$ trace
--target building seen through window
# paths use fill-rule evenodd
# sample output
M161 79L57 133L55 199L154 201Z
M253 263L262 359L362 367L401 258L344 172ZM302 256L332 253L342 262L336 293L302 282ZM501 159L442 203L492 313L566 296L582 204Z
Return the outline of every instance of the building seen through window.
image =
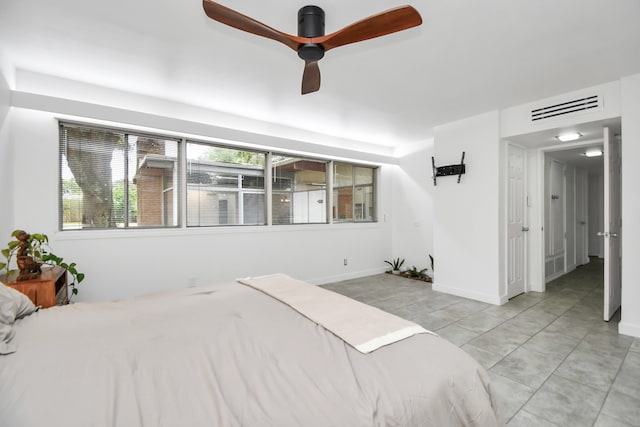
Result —
M269 153L176 138L60 122L60 221L62 230L132 228L200 227L211 226L266 226L270 208L272 225L301 224L320 224L330 222L376 222L375 185L376 167L275 153ZM329 170L333 177L333 194L329 192ZM182 164L185 168L184 179L180 171ZM269 161L270 171L265 169Z

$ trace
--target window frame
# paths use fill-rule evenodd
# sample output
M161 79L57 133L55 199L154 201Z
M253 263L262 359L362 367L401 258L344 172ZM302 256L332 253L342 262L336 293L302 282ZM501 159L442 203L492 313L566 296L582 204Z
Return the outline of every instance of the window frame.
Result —
M182 221L181 196L181 186L182 166L181 155L184 138L173 135L152 132L123 127L81 122L70 120L58 119L58 154L57 158L58 166L58 228L60 232L69 232L125 230L138 230L151 229L156 230L177 229L181 228ZM64 228L64 202L63 179L63 165L62 156L67 157L63 134L64 128L81 128L116 133L122 133L127 146L124 152L124 161L123 165L125 174L124 180L124 227L104 227L98 228L84 227L77 229ZM129 154L128 139L129 135L146 138L176 142L176 157L173 161L175 170L174 175L174 182L178 186L168 187L177 192L174 196L176 215L175 225L154 225L129 227L129 178ZM167 189L163 187L161 194L162 210L164 212L164 196Z
M337 190L351 188L351 219L346 219L342 220L338 218L333 218L333 212L331 212L332 220L333 223L352 223L356 224L367 223L378 223L378 180L379 166L370 165L345 161L336 161L332 162L333 170L333 176L331 200L331 208L335 206L333 202L335 194ZM372 189L373 201L372 206L373 212L372 219L362 220L356 220L356 209L357 207L355 194L358 188L365 188L370 186ZM335 179L335 166L338 164L345 164L351 166L352 170L351 181L351 186L336 186ZM372 170L372 184L356 184L356 168L366 168Z
M266 148L255 148L244 144L212 139L195 138L175 132L157 132L115 125L108 125L63 119L58 119L59 138L58 167L58 224L60 232L110 232L114 230L130 233L134 230L158 230L193 229L248 228L252 227L265 228L288 226L319 226L335 224L372 224L379 223L378 203L379 195L378 185L380 165L349 161ZM129 227L129 196L127 190L131 177L125 176L125 227L85 228L64 228L63 153L66 158L66 150L63 146L64 127L82 128L123 134L126 141L129 135L177 142L177 153L174 161L175 168L173 184L162 189L162 210L165 211L164 200L168 191L173 191L175 217L175 225L143 226ZM264 224L242 224L188 225L187 199L188 193L188 169L187 148L189 143L218 148L249 152L264 155L265 159L263 172L264 190L249 188L242 188L236 193L239 198L247 194L264 194ZM273 170L272 158L280 156L323 163L325 164L325 212L326 220L322 222L274 223L272 209L273 198L280 193L272 188ZM351 199L352 219L341 220L333 217L334 201L334 193L343 187L335 186L335 164L346 164L352 167L352 194ZM372 219L356 220L356 200L355 193L358 187L372 187ZM372 184L356 184L356 171L358 167L372 169ZM126 148L125 155L125 163L129 161ZM163 221L167 219L164 212Z
M197 138L183 138L184 146L183 162L184 166L184 182L181 186L184 190L184 197L183 210L184 222L183 227L189 229L193 229L225 227L259 227L268 226L267 209L267 167L269 152L268 151L213 141L204 141ZM243 224L243 219L237 223L229 224L199 225L189 225L188 220L188 199L189 183L187 177L189 170L187 152L189 143L206 146L213 148L219 148L240 151L244 151L264 155L265 161L262 177L264 180L264 189L243 188L242 183L243 179L238 179L235 187L220 187L220 193L225 192L237 195L238 212L241 212L240 205L245 203L243 199L245 194L264 194L264 211L263 216L264 220L264 224ZM242 169L239 163L235 168Z
M279 223L273 222L273 217L270 225L277 226L285 226L308 225L316 224L321 225L331 223L330 207L332 203L329 203L330 191L331 186L329 182L330 176L329 170L333 168L333 162L331 159L292 153L288 153L280 151L271 151L271 160L270 165L272 175L276 166L273 165L273 157L278 156L287 157L303 161L308 161L312 162L323 163L325 167L325 188L325 198L324 209L325 221L321 222L301 222ZM281 191L270 188L271 192L271 202L269 209L273 210L273 199L276 194L283 194ZM271 179L269 184L272 185L274 179ZM292 180L292 185L295 186L295 180ZM292 188L291 195L295 193ZM312 190L307 190L308 192Z

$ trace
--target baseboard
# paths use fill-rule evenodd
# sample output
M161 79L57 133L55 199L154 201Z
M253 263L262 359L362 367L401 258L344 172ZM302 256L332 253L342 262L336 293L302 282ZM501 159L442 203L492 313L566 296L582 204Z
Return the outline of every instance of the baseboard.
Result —
M636 324L632 324L625 322L621 321L618 326L618 331L620 334L632 336L640 338L640 325Z
M477 292L472 291L465 289L433 283L432 288L433 290L445 293L487 303L497 305L502 305L505 301L498 295L493 295Z
M562 276L565 274L567 274L563 271L556 273L549 276L545 278L545 284Z
M355 279L363 277L381 274L388 270L388 268L382 267L364 270L336 275L322 277L318 278L310 279L306 279L305 281L312 284L316 285L320 285L346 280Z

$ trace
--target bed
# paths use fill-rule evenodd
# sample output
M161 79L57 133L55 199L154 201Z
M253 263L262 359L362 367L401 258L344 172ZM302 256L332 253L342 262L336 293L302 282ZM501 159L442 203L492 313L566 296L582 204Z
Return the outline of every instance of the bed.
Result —
M367 352L360 351L292 307L255 288L237 282L158 293L125 300L96 303L77 303L32 312L9 301L0 291L0 311L4 311L3 325L4 355L0 355L0 423L3 427L42 426L357 426L493 426L501 424L490 382L484 369L466 353L433 333L416 333ZM332 298L337 294L314 287Z

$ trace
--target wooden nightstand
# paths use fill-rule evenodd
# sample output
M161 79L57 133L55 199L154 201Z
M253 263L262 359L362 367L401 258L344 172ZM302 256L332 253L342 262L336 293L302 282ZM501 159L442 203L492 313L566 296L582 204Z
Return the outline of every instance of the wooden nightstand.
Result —
M0 281L6 285L19 291L28 296L35 305L43 308L47 308L56 305L68 304L67 276L66 270L58 266L52 268L44 267L39 277L31 280L16 282L17 272L12 274L7 278L6 274L0 275Z

